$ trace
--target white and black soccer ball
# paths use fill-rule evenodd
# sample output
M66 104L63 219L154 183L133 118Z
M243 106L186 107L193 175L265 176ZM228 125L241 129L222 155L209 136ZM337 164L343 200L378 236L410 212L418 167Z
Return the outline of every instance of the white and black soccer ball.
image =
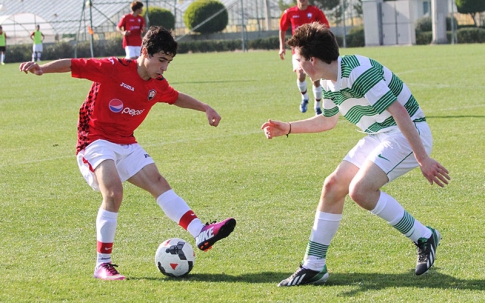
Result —
M191 245L183 239L177 238L172 238L161 243L156 252L155 257L155 263L160 272L167 276L174 277L183 277L189 274L193 267L195 262L195 253Z

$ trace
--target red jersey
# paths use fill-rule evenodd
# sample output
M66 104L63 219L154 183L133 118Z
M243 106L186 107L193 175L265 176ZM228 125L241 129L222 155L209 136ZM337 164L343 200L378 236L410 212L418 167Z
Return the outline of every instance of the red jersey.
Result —
M290 8L284 11L281 17L280 22L280 31L287 31L291 24L292 35L298 27L302 25L307 23L318 22L325 25L330 28L329 22L324 14L320 9L315 6L309 5L306 10L301 10L296 6Z
M123 49L127 46L141 46L142 42L142 30L145 26L145 22L144 18L140 16L136 16L136 17L131 14L128 14L123 16L118 24L118 27L122 28L126 31L130 31L130 34L123 36Z
M101 139L120 144L128 144L137 143L133 132L143 122L151 108L158 102L173 104L178 98L178 92L170 86L165 78L144 80L137 74L137 61L113 57L102 59L71 59L71 77L88 79L94 82L88 95L80 108L78 126L78 140L76 148L76 154L95 140Z

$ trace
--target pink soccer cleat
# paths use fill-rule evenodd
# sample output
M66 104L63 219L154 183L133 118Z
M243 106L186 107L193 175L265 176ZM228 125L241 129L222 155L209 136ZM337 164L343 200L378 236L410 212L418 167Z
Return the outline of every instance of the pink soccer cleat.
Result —
M222 239L230 235L234 229L237 221L233 218L229 218L225 220L218 223L216 222L211 223L207 223L202 229L200 233L196 238L196 244L199 249L205 251L209 250L213 244Z
M125 276L122 275L114 268L118 266L117 265L109 263L102 263L95 268L94 273L94 278L96 278L104 280L125 280Z

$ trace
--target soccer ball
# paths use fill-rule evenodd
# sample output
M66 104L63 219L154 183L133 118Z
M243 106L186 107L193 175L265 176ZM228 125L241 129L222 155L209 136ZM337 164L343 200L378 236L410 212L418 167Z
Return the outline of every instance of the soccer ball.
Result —
M195 253L191 245L184 240L179 238L172 238L161 243L156 252L155 257L155 263L160 272L167 276L174 277L183 277L189 274L193 267L195 262Z

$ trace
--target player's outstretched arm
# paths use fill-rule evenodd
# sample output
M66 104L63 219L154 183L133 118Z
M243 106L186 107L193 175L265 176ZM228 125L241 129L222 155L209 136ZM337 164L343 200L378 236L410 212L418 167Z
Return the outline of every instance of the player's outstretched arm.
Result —
M174 104L175 105L182 108L186 108L200 111L205 112L209 123L212 126L218 126L221 119L221 117L213 108L206 104L190 96L183 93L179 93L179 96L177 100Z
M271 139L274 137L276 137L290 134L291 130L291 122L285 122L273 120L270 119L261 126L267 139Z
M27 74L29 72L39 76L45 73L54 73L71 72L71 59L60 59L40 65L35 62L30 61L26 62L20 64L19 70Z
M264 132L265 136L269 139L280 136L299 133L316 133L326 131L334 128L338 120L338 116L336 115L332 117L324 117L323 115L319 115L303 120L291 122L283 122L275 120L269 120L262 125L261 128Z

